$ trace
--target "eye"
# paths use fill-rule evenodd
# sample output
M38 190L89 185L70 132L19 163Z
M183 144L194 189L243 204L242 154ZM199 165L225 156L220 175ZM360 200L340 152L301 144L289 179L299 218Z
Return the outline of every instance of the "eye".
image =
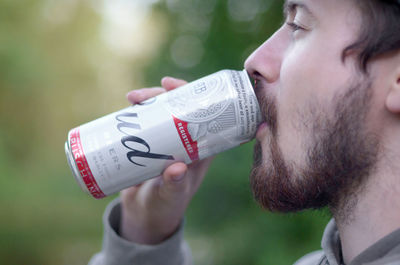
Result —
M297 24L293 22L286 22L286 23L290 28L293 32L295 32L299 30L304 30L304 28L303 28Z

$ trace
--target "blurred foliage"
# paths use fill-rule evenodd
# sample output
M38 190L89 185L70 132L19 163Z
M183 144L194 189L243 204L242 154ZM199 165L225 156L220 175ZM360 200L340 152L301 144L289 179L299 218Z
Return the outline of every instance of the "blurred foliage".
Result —
M105 206L112 198L94 200L80 191L68 168L63 150L63 145L68 129L128 105L124 96L129 90L140 87L158 85L161 77L169 75L192 80L221 69L242 69L245 58L281 24L282 0L172 0L156 1L150 10L144 4L139 6L145 15L137 31L119 34L131 40L126 46L120 46L113 35L107 39L106 32L118 32L112 28L108 31L104 6L141 2L137 0L104 1L86 0L0 0L0 228L0 264L86 264L92 255L101 249L102 230L101 217ZM323 228L329 217L325 212L308 212L292 215L272 214L264 211L253 201L248 181L252 155L252 144L248 144L218 156L188 211L186 223L186 236L192 248L196 264L290 264L305 253L319 248ZM142 12L140 8L132 17Z

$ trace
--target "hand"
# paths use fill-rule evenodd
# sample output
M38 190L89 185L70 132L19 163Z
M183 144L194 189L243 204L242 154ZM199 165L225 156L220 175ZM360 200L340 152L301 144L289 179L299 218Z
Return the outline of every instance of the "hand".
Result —
M142 244L157 244L165 240L175 232L181 223L184 213L191 199L199 187L202 181L212 159L210 158L201 161L194 162L188 166L181 162L174 163L164 170L162 175L144 182L144 183L126 189L121 192L122 210L120 229L121 236L127 240ZM186 84L185 81L169 77L166 77L161 80L162 87L150 88L137 90L130 92L127 96L129 101L134 104Z

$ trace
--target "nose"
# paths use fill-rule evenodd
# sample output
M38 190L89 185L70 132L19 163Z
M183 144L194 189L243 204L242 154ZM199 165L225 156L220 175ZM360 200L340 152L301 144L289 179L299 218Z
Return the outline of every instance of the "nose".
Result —
M254 78L262 76L267 82L272 83L278 80L280 75L280 71L282 63L283 55L287 45L284 43L284 39L281 35L279 31L278 31L273 35L253 52L245 61L245 68L250 75Z

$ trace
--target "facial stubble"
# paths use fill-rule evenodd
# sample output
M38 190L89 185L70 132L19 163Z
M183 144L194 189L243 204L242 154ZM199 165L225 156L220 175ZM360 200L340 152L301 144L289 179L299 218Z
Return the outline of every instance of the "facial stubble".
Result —
M378 154L378 141L375 135L366 128L366 120L371 106L372 94L371 81L365 80L350 87L346 93L337 96L333 99L334 105L330 114L320 106L314 105L307 112L313 124L309 124L303 128L309 128L308 135L305 140L307 147L303 151L306 158L302 166L286 160L278 144L278 115L275 100L265 96L259 96L260 105L265 121L268 125L270 135L263 144L257 141L254 150L254 163L250 178L251 185L255 199L262 207L271 211L282 212L294 212L306 209L319 209L328 205L336 218L348 219L352 209L357 204L357 194L361 191L376 163Z

